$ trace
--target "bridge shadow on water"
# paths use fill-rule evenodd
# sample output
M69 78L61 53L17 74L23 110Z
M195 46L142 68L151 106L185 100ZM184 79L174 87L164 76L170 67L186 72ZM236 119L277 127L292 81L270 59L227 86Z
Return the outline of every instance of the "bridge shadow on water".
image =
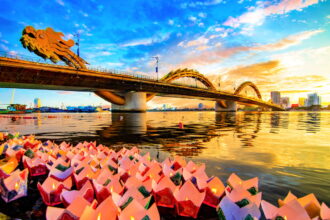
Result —
M96 131L100 142L106 144L125 144L129 143L134 144L143 144L141 145L152 144L155 148L159 148L159 150L168 152L172 154L190 157L196 157L206 148L203 143L212 141L211 139L224 135L223 133L230 131L240 140L242 147L253 147L253 140L258 137L256 136L260 129L261 119L261 114L256 114L257 120L253 114L253 116L248 114L240 114L223 112L219 113L215 113L214 121L210 123L205 123L199 124L195 122L193 123L185 123L181 129L178 124L161 126L162 122L157 126L149 121L147 119L146 113L113 113L111 116L111 124L107 126L102 127L102 129ZM203 121L203 116L201 113L199 120Z

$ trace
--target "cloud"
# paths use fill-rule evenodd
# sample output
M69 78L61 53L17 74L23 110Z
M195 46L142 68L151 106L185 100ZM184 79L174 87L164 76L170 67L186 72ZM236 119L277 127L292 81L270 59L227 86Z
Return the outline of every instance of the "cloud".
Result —
M225 74L233 78L239 77L260 78L265 78L272 77L278 74L284 69L280 66L280 62L277 60L272 60L270 61L264 62L243 66L236 66L234 69L230 70L226 73Z
M225 1L223 0L207 0L205 1L199 1L187 3L183 3L179 6L184 9L188 7L194 8L196 7L209 6L216 5L221 3L225 3Z
M198 13L198 16L202 18L206 18L207 16L207 14L203 12L199 12L201 13Z
M105 63L105 66L110 67L119 67L124 65L124 63L116 62L109 62Z
M189 16L188 19L189 20L193 22L194 22L198 19L197 18L193 16Z
M243 24L257 25L261 25L264 21L264 20L267 16L279 14L285 14L295 10L299 11L306 7L310 6L319 2L319 0L283 0L277 4L272 5L268 5L266 6L262 4L257 6L258 7L250 7L249 10L238 17L229 17L223 24L223 25L228 26L235 28L239 27Z
M179 46L184 47L184 48L196 46L207 45L207 44L209 41L209 39L203 36L200 37L195 40L188 41L186 42L181 42L177 45Z
M257 52L272 51L276 51L286 49L292 46L297 45L317 34L324 32L324 30L310 30L288 36L276 42L262 45L244 46L240 46L228 48L220 47L216 47L212 50L205 51L198 55L190 56L181 64L187 66L194 66L218 63L222 60L230 57L242 52L257 51ZM203 36L195 40L186 42L187 43L182 42L178 45L184 47L205 45L208 43L208 39Z
M5 51L8 51L9 49L6 45L2 44L0 44L0 48Z
M16 51L9 51L9 54L13 56L15 56L19 53Z
M63 1L64 0L56 0L56 1L59 5L64 6L65 5Z
M130 41L126 43L121 44L120 46L123 47L130 47L142 45L151 45L155 43L159 43L164 41L170 38L170 33L164 33L166 34L156 35L154 37L148 38L138 39Z
M312 30L306 31L291 35L278 41L274 43L267 44L260 46L253 47L250 49L254 50L258 50L265 51L270 50L268 51L280 50L288 48L288 47L300 44L301 42L312 37L313 36L323 32L325 31L320 29L318 30Z
M114 54L108 51L103 51L102 50L101 55L106 56L107 56Z
M169 18L168 23L169 25L173 25L174 24L174 20L170 19Z
M89 16L88 13L84 12L81 10L78 12L85 17L88 17Z

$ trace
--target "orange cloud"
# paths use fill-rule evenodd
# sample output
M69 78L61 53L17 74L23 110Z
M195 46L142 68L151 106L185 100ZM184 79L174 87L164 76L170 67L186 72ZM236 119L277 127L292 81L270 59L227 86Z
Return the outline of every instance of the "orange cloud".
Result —
M273 76L279 73L282 69L279 64L280 64L278 60L273 60L271 61L263 62L245 66L237 66L225 74L232 78L243 77L263 78L266 77L268 78Z

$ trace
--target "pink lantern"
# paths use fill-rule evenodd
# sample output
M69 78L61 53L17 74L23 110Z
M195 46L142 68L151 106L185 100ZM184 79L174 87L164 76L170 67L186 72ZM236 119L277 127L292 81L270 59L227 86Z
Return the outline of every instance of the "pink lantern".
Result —
M77 190L73 190L69 191L64 189L61 194L61 198L63 202L63 204L67 207L78 197L82 197L88 201L91 202L94 200L94 190L92 185L89 180L84 185L79 191Z
M173 193L177 188L177 186L173 183L169 177L165 176L159 181L159 183L158 184L154 182L153 185L153 192L155 200L157 204L157 206L161 206L166 207L173 208L175 204L175 199L173 195Z
M180 189L180 190L174 192L174 196L176 200L177 213L181 216L183 216L197 218L200 207L205 197L205 192L199 192L197 188L195 186L191 181L186 181L183 185Z
M7 203L27 195L27 189L28 173L28 169L24 169L23 171L17 170L16 170L9 175L6 179L0 179L0 191L2 199Z
M62 203L61 196L63 189L70 190L72 186L72 179L68 177L65 181L61 182L51 177L47 177L47 178L42 184L38 183L37 186L43 200L46 205L53 206Z

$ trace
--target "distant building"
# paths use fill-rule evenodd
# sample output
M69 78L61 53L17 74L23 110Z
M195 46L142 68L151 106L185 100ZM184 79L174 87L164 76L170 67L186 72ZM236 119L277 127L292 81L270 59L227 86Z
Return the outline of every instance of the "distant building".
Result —
M40 108L41 106L41 100L39 98L35 98L34 101L34 108Z
M281 97L280 92L276 91L272 91L271 94L271 99L274 104L276 104L280 105L281 103Z
M321 105L321 100L320 96L317 95L317 93L311 93L313 94L308 94L306 102L307 103L306 106L309 107L315 105L313 106L317 105Z
M286 109L286 108L290 108L290 101L289 97L283 97L279 100L281 100L280 103L282 107Z
M298 102L299 106L299 107L303 107L306 106L306 101L307 99L303 97L300 97Z
M203 103L199 103L198 105L198 109L203 109L204 105L203 107Z

